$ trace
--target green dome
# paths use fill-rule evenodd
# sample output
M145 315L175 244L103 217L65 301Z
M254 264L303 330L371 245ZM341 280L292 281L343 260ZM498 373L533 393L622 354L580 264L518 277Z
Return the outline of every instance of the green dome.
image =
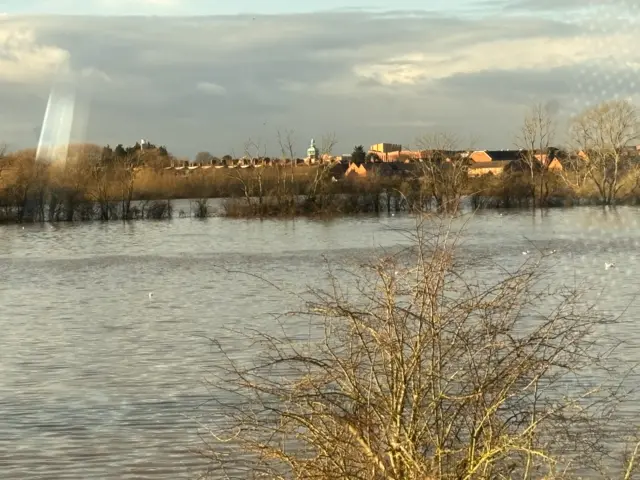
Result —
M314 139L311 139L311 142L309 147L307 150L307 156L310 157L314 157L314 158L318 156L318 150L316 146L315 147L315 143Z

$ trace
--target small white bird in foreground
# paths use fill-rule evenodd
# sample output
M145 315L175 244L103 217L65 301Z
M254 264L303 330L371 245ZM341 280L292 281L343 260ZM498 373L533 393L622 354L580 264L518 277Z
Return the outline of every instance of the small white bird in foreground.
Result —
M528 255L530 253L527 249L527 251L523 251L522 254L523 255Z
M607 270L611 268L614 268L615 266L615 264L613 263L605 263L605 269Z
M153 292L149 292L148 296L150 300L151 299L152 299L154 295Z

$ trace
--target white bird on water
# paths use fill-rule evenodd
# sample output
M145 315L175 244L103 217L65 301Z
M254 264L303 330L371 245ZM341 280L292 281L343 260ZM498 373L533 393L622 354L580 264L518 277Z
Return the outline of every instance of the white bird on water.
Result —
M607 263L609 262L605 263L605 269L607 270L611 268L614 268L615 266L615 264L613 263Z
M528 255L530 253L527 249L527 251L523 251L522 254L523 255Z
M152 299L154 295L153 292L149 292L148 296L150 300L151 299Z

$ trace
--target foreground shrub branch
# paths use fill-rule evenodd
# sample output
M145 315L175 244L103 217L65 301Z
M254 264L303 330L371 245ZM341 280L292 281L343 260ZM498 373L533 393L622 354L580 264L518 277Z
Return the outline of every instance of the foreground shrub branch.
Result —
M615 321L600 315L586 303L579 290L556 287L538 259L490 284L473 278L455 259L455 236L422 225L414 236L414 247L349 272L329 268L329 289L309 292L305 309L290 316L324 327L321 335L301 340L289 337L285 328L279 336L257 332L241 333L255 340L248 351L262 353L250 367L230 357L218 343L222 357L213 395L224 421L216 422L206 453L212 460L210 472L236 478L355 479L442 479L574 477L587 471L602 473L615 448L604 425L615 420L616 407L624 397L621 385L606 385L593 379L620 378L612 365L611 349L600 346L605 339L603 327ZM616 429L617 440L625 436L622 427ZM356 287L350 292L344 286L350 284Z
M234 359L217 343L221 358L213 395L217 413L225 417L211 427L213 441L205 448L215 475L225 471L229 478L380 479L572 478L582 475L611 478L607 472L631 479L636 452L632 454L625 468L610 461L629 431L616 422L616 408L625 397L621 384L613 384L609 379L622 378L611 354L615 345L603 329L617 320L600 315L585 301L579 289L558 287L543 266L544 258L528 263L488 285L465 270L455 255L456 236L422 225L414 236L414 247L351 271L329 269L329 289L308 292L305 309L289 316L324 328L321 333L303 340L290 337L284 327L278 336L253 331L241 333L254 341L247 351L261 353L250 366Z

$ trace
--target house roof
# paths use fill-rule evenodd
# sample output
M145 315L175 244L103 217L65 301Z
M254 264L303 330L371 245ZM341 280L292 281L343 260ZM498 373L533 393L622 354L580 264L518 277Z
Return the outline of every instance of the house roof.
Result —
M365 164L365 169L375 171L393 173L405 173L417 170L417 163L393 162L383 162L381 163L369 163Z
M509 160L498 160L500 161L480 162L475 162L468 167L471 169L484 169L503 168L509 165L512 162Z
M485 153L490 156L493 161L507 161L516 160L522 157L522 150L486 150Z
M343 175L346 171L348 169L348 165L344 163L340 162L332 165L328 168L330 168L330 173L335 176L336 175Z
M424 154L429 156L438 154L449 157L459 155L464 155L469 152L461 150L440 150L434 149L432 150L422 150L420 153Z

